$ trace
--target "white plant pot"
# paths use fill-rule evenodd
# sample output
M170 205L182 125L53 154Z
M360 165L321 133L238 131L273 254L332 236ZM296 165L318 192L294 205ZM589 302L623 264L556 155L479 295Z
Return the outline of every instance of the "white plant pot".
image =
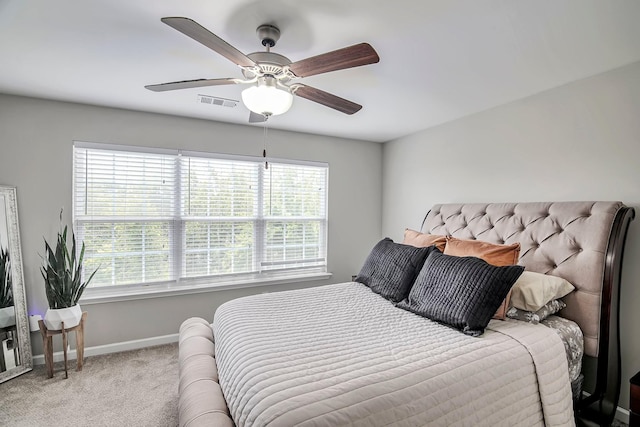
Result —
M9 306L11 307L0 308L0 328L5 328L16 324L15 313L15 306Z
M62 321L66 330L78 325L82 317L82 311L80 305L76 304L75 306L59 309L48 309L43 320L46 327L50 330L62 330Z

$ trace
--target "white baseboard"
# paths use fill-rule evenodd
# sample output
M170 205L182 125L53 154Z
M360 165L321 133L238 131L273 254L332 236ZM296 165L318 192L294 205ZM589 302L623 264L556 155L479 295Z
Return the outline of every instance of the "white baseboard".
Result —
M173 334L136 340L97 346L85 348L84 355L85 357L119 352L172 343L178 342L179 334ZM33 356L33 365L45 365L44 354ZM53 353L54 362L59 362L64 361L64 355L62 351ZM76 360L76 350L74 349L67 352L68 360Z
M629 423L629 411L625 409L618 406L616 411L615 418L617 420L623 422L628 425Z

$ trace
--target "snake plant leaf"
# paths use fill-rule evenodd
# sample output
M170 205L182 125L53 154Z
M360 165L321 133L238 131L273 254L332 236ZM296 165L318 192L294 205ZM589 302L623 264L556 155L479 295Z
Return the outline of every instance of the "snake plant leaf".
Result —
M68 227L66 226L58 232L55 250L54 251L45 239L45 251L44 264L40 270L45 283L45 291L50 308L54 309L71 307L77 304L87 286L93 278L98 269L92 272L86 280L83 280L83 263L85 246L83 242L79 255L77 252L75 234L71 231L71 250L69 250L67 241Z

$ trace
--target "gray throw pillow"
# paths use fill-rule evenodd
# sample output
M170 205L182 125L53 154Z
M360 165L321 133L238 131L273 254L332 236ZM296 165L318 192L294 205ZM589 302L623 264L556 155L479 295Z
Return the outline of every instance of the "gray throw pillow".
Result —
M437 251L432 251L427 258L407 298L400 302L397 306L430 319L459 329L466 334L474 336L482 335L485 328L515 282L525 269L521 266L507 266L499 267L491 265L481 259L474 257L461 257L445 255Z
M433 250L437 251L434 246L422 248L395 243L390 238L385 238L376 244L370 253L355 280L366 285L374 292L394 302L400 301L406 297L428 254Z
M562 300L556 299L547 303L540 309L534 312L524 310L514 307L509 308L506 314L508 318L519 320L534 324L537 324L552 315L557 313L567 306Z

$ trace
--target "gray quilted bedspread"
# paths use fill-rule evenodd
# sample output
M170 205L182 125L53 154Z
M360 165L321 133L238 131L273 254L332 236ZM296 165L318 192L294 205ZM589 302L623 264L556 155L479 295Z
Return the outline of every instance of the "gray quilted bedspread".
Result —
M338 426L343 425L376 426L398 425L403 426L574 426L568 367L563 344L557 334L543 325L533 325L513 320L502 321L492 320L482 337L473 337L398 308L359 283L344 283L300 290L264 294L232 300L219 307L214 318L215 349L221 387L236 426Z

